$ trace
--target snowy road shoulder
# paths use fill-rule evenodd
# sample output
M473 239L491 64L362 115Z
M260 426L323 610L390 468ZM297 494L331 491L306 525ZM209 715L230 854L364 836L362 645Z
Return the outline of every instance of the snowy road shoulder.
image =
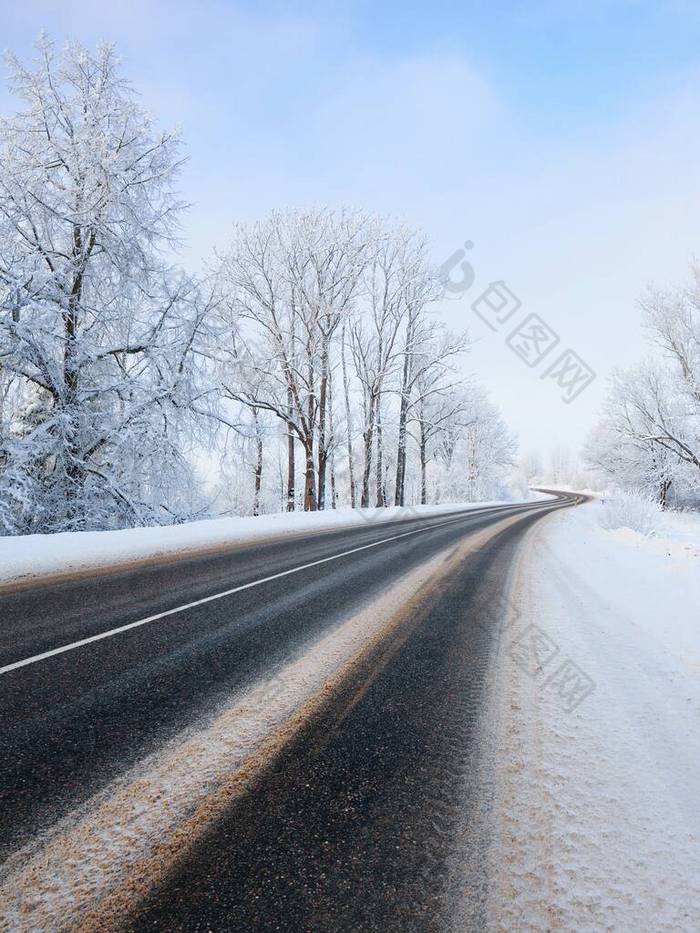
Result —
M687 930L700 928L700 771L700 623L700 518L687 516L667 517L660 536L650 540L626 531L608 532L601 529L599 502L556 514L535 526L525 543L512 590L516 614L507 630L493 695L498 706L496 743L496 840L491 851L489 927L496 930Z

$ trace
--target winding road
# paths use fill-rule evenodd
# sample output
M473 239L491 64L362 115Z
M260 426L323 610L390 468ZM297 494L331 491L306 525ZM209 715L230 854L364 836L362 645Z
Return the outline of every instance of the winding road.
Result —
M478 909L482 878L466 894L453 879L457 835L474 793L474 738L483 710L489 667L503 635L508 573L526 530L551 511L575 504L581 497L563 494L542 502L464 510L301 535L159 563L0 592L0 861L0 930L89 929L219 931L443 930L449 928L459 897L469 896ZM97 806L105 807L127 776L155 766L164 752L207 732L233 698L247 697L259 682L303 662L309 673L293 717L276 713L279 691L258 709L275 741L246 766L237 790L197 820L196 827L166 848L161 828L157 858L124 864L122 881L69 897L50 925L42 899L56 896L44 848L88 825ZM318 657L328 666L321 691L309 687ZM354 641L338 645L352 624ZM196 781L198 766L193 759L188 780ZM145 800L141 809L169 804ZM214 777L201 792L211 798Z

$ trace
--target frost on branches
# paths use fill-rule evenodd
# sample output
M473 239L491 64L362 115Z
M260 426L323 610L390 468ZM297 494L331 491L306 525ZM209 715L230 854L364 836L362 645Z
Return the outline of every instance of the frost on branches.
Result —
M453 334L434 316L434 306L445 288L421 233L357 211L314 210L277 212L253 224L239 224L217 267L219 332L230 336L218 345L223 396L234 406L229 417L245 440L239 454L255 477L253 511L300 507L311 510L345 504L361 508L475 498L503 492L505 475L512 467L516 445L495 408L458 370L470 344L465 334ZM240 494L232 495L230 474L221 495L243 512Z
M588 439L585 453L589 464L599 470L621 488L642 491L663 506L674 504L698 507L700 503L700 270L693 268L691 281L685 286L666 290L650 289L641 301L644 319L655 353L653 358L633 368L617 372L614 376L603 419Z
M173 191L181 150L177 132L158 133L120 74L112 47L103 45L94 55L74 44L57 56L50 41L40 41L38 60L31 71L10 56L11 88L25 107L0 125L0 528L5 533L102 528L173 521L193 510L188 488L183 432L195 390L195 362L204 319L195 285L186 276L169 268L162 256L173 241L182 205Z
M234 225L231 241L199 279L188 275L167 260L174 255L183 205L173 189L181 162L179 134L158 131L121 75L111 46L92 54L76 44L59 54L43 39L32 70L10 58L11 87L22 109L0 123L0 534L99 529L176 522L198 515L397 505L494 496L512 467L515 443L492 404L458 371L469 342L466 334L451 334L433 312L445 288L423 233L359 211L322 209L277 211L259 222Z

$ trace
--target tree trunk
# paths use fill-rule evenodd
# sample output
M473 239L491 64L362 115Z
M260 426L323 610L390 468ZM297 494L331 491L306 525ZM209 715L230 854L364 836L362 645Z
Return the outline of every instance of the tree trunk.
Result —
M332 501L331 508L336 510L337 504L336 482L335 471L335 464L334 455L331 453L330 464L330 471L331 493Z
M285 471L283 467L282 459L278 451L277 461L276 463L278 476L279 494L279 511L285 511L287 507L287 496Z
M291 424L287 422L287 485L286 510L290 512L295 510L295 439ZM289 413L291 414L293 405L292 393L290 388L287 395Z
M326 417L328 386L328 349L325 343L322 351L319 399L319 429L318 452L318 509L323 510L325 506L326 471L328 458L326 424Z
M409 326L406 336L406 346L402 376L401 397L399 416L397 452L397 460L395 490L395 506L404 506L405 489L406 454L409 383L411 368L410 364L413 339L413 327Z
M319 431L317 456L318 488L318 509L321 510L325 508L325 498L326 472L328 455L326 447L326 405L327 383L326 377L322 377L320 386L319 409Z
M315 401L314 397L315 375L312 348L307 344L307 357L308 361L307 374L308 395L307 400L307 426L304 443L305 451L305 474L304 511L313 511L317 510L316 485L316 471L314 458Z
M350 501L352 509L356 507L356 493L354 475L354 469L352 443L352 425L351 410L349 396L349 388L346 363L345 348L345 325L343 325L341 341L341 359L346 419L348 463L350 494Z
M331 508L336 509L336 498L335 455L334 414L334 397L332 373L330 372L328 382L328 419L329 431L327 445L330 474L331 500Z
M667 478L662 481L660 490L659 499L659 503L662 509L666 509L668 501L668 496L672 482L671 478Z
M66 484L65 488L66 516L69 525L73 526L79 515L77 504L85 479L84 465L81 461L80 443L76 421L78 413L79 370L80 364L76 357L76 348L78 333L78 316L84 277L84 266L79 268L74 277L68 297L67 307L63 314L64 336L65 341L63 365L63 397L60 403L64 414L65 434L65 446L64 451ZM73 257L77 265L81 261L83 250L82 232L79 226L73 226Z
M369 482L371 473L374 427L374 400L372 397L369 402L369 419L367 424L363 433L364 449L364 464L362 482L361 508L365 508L369 507Z
M408 400L406 396L402 395L399 416L398 438L397 449L397 462L395 488L395 498L394 505L403 507L405 498L406 449L407 441L407 422Z
M313 454L313 438L307 437L305 443L305 476L304 499L304 511L316 511L317 505L315 483L315 477L316 473Z
M381 415L381 396L378 396L376 403L376 448L377 452L376 463L376 504L377 508L382 508L386 506L385 488L385 484L383 464L383 439Z
M255 427L256 441L256 460L254 480L253 515L258 517L260 510L260 496L263 466L263 443L257 411L255 408L252 409Z
M421 417L420 438L420 463L421 485L421 504L427 504L427 487L426 468L427 458L426 454L427 444L427 434L423 417Z

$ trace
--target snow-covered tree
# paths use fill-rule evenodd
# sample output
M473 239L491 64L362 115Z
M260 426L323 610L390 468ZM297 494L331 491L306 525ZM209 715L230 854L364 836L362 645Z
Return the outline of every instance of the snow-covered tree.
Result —
M444 335L440 323L427 315L430 305L443 295L444 283L429 259L427 241L413 233L407 240L404 292L405 296L401 374L401 379L398 391L399 398L397 454L394 505L404 506L407 453L408 426L415 404L418 387L430 381L430 374L445 375L456 358L468 349L468 335Z
M304 456L304 509L314 509L325 504L327 462L334 440L329 412L334 346L343 324L347 321L362 279L367 245L367 221L360 215L350 212L313 211L275 213L262 222L237 226L232 243L221 259L220 277L227 313L238 320L258 376L252 381L236 357L231 357L227 387L230 396L275 414L286 426L289 437L289 503L294 502L294 442L300 442Z
M476 397L455 366L468 344L465 336L449 334L430 311L445 289L423 234L356 210L277 211L260 222L236 225L232 240L205 276L194 277L177 268L174 259L183 204L174 189L182 154L178 132L161 132L139 106L110 45L93 52L74 44L59 52L44 38L31 68L10 57L11 88L23 103L16 115L0 121L0 531L12 533L99 528L178 521L205 510L204 482L191 464L201 464L210 473L212 441L223 459L220 478L207 479L217 509L236 514L302 506L306 509L426 501L446 493L429 483L429 474L467 475L481 444L496 466L500 461L487 431L474 435Z
M657 357L635 367L614 374L601 422L588 439L585 450L586 461L619 487L642 490L664 505L672 498L697 502L700 498L700 272L693 266L690 282L682 287L662 290L651 287L641 301L645 322Z
M541 458L537 452L530 450L521 459L520 464L520 468L523 475L528 484L541 481L544 474L544 470Z
M420 500L423 505L428 502L427 475L427 465L447 432L468 425L466 394L462 389L461 381L456 377L450 365L454 356L466 348L466 337L460 338L446 332L439 337L427 340L414 355L415 378L408 411L408 419L415 428L415 438L418 446L420 469Z
M452 388L443 405L449 400L450 410L440 425L440 430L435 434L433 447L429 448L433 467L428 473L428 498L439 502L446 498L474 501L508 495L508 484L517 453L517 440L505 424L498 409L490 400L482 388L470 380Z
M25 105L19 113L0 122L0 360L3 397L0 497L0 527L7 531L78 529L174 520L192 511L187 459L189 432L184 429L189 403L196 395L196 347L203 335L207 314L197 284L165 264L162 251L173 243L182 205L173 188L181 158L178 132L159 132L137 103L134 93L121 76L113 48L105 45L94 54L74 43L58 55L49 40L41 39L32 69L10 56L11 88Z
M365 313L355 317L351 330L351 343L356 377L361 390L362 410L363 468L362 474L361 501L362 508L370 505L370 482L375 449L375 474L376 506L386 506L386 496L384 466L383 405L389 381L397 374L399 365L398 342L404 308L402 243L397 237L379 236L374 243L365 276Z
M688 475L694 468L693 438L687 436L688 418L669 373L657 363L650 362L613 374L609 396L606 402L602 421L586 441L585 454L588 464L609 477L612 482L625 488L641 489L656 497L662 505L666 505L671 486L693 479Z
M444 287L429 257L423 234L353 211L323 211L277 212L260 222L236 226L232 242L219 261L222 333L231 339L219 342L218 355L222 362L221 391L226 399L276 416L287 437L287 507L294 507L297 473L302 472L304 509L326 507L327 471L330 463L331 506L340 497L354 506L404 504L409 467L416 470L418 485L411 485L418 501L429 501L428 470L447 434L466 427L460 422L465 396L457 363L469 345L466 335L452 335L428 311ZM296 445L304 453L301 472L296 463Z

